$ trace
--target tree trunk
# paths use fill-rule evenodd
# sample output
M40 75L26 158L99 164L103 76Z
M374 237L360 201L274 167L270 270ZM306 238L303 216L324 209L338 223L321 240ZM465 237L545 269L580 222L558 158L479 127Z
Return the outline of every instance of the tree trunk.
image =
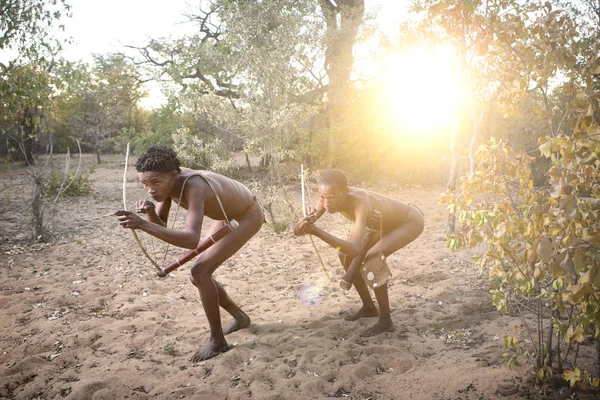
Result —
M457 132L457 128L458 124L455 122L452 126L450 146L451 156L451 163L447 188L449 192L454 192L456 188L456 184L458 172L459 156L456 151ZM450 212L448 215L447 233L450 234L455 231L456 223L456 216Z
M330 127L327 142L326 155L329 159L332 154L333 143L336 139L336 132L343 130L344 119L343 114L346 107L348 84L353 65L353 55L352 51L356 36L364 15L364 0L338 0L334 3L330 0L321 0L321 7L326 21L326 42L325 65L329 81L329 105L328 110L330 122Z
M20 137L17 138L18 143L17 144L22 155L26 166L30 166L35 164L35 159L33 156L33 135L32 128L28 125L25 118L20 128ZM24 127L28 127L26 131Z
M249 156L247 152L243 153L245 154L246 164L249 171L252 172L251 162L250 161Z
M448 191L452 193L455 191L458 174L459 158L460 157L456 149L458 141L460 120L461 120L461 110L457 110L452 123L451 139L450 143L451 161L450 171L447 186ZM458 46L459 70L463 75L467 69L466 66L466 32L465 35L461 36ZM449 213L448 218L447 233L450 234L454 232L456 228L456 215Z
M263 206L263 207L268 213L270 217L271 221L272 224L275 225L277 221L275 219L274 212L273 214L272 207L272 203L269 203Z
M483 107L480 112L479 117L476 119L474 110L472 111L473 127L472 137L471 138L468 151L469 167L469 177L472 177L474 175L476 166L475 159L475 147L476 141L479 135L481 127L485 114L485 108Z
M32 214L33 240L45 241L46 237L44 225L44 211L42 205L43 183L43 178L41 172L37 171L33 173L34 192L32 202Z
M48 137L49 143L49 148L48 152L49 154L50 174L52 174L54 173L53 150L53 136L50 132Z
M270 154L266 154L261 157L260 164L259 164L261 169L265 169L269 167L271 163L271 156Z

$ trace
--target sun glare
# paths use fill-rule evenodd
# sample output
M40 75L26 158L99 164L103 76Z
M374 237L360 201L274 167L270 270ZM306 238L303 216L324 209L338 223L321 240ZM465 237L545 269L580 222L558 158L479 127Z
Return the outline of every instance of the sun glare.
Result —
M389 60L384 68L386 87L384 97L394 125L403 133L422 140L433 141L448 137L452 126L452 121L458 110L461 86L459 76L456 70L452 52L450 48L441 47L434 49L420 47L411 50L402 55L397 55Z

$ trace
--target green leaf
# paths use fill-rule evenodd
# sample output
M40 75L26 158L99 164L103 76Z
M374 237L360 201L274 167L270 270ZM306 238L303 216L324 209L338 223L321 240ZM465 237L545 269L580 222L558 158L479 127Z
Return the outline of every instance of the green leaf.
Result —
M577 273L581 272L585 269L587 268L586 258L584 254L579 250L576 250L573 259L574 268Z
M504 222L502 223L500 223L496 228L494 235L497 238L502 238L506 235L507 229L506 223Z
M565 342L572 344L584 342L586 337L585 334L584 330L582 325L578 325L575 329L572 324L570 325L564 335L564 338Z
M551 186L550 192L550 196L553 198L557 198L561 195L562 189L561 185L559 184L555 184Z
M582 343L585 341L586 337L583 326L582 325L578 325L575 329L572 339L575 343Z
M505 274L504 270L500 267L501 266L496 265L490 270L490 277L494 278L495 277L503 277Z
M544 263L549 263L552 259L554 255L554 250L552 244L552 239L547 236L543 236L540 242L537 249L537 253L540 257Z
M498 311L502 312L506 312L506 295L501 291L497 290L493 290L492 303L497 309Z
M544 379L545 373L543 368L539 368L536 374L536 381L538 382L542 382Z
M572 372L572 370L566 370L563 372L563 376L565 380L569 382L570 387L573 387L579 380L581 376L581 372L579 368L575 368Z
M549 159L552 153L552 142L551 140L547 140L545 143L543 143L539 146L539 150L542 155L543 156Z
M555 291L558 291L563 288L564 284L561 278L559 278L554 280L552 286Z
M577 276L575 269L574 263L571 258L569 252L570 251L566 251L558 257L562 260L560 260L559 265L561 268L571 279L575 280Z
M579 281L580 284L576 285L572 285L570 288L573 293L571 300L575 303L576 303L580 302L582 298L588 294L590 286L588 285L584 285L583 278L582 276Z
M596 288L600 288L600 266L597 264L595 264L591 266L590 271L590 275L592 278L592 282Z
M476 226L480 226L483 225L484 221L484 218L481 211L477 211L475 214L474 219L474 223Z
M577 217L578 205L578 201L576 197L572 196L564 205L564 212L565 216L568 220L572 220L576 218Z

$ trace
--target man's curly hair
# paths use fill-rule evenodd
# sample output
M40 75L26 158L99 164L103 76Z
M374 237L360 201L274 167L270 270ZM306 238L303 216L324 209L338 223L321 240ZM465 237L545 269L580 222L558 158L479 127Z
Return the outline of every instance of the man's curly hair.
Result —
M319 185L323 185L334 186L338 188L342 189L348 186L347 178L343 172L339 170L334 169L330 169L322 172L319 179Z
M150 171L167 173L176 170L181 173L180 164L176 152L171 148L167 146L152 146L147 149L147 151L139 157L135 165L137 172L146 172Z

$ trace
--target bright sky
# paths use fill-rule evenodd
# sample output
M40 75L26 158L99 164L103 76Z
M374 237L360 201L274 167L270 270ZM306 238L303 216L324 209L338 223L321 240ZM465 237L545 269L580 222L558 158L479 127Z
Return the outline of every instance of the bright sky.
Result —
M66 59L92 62L92 54L103 54L120 50L123 45L144 45L148 38L179 37L194 30L195 26L188 23L183 15L191 10L197 10L199 0L171 0L167 2L163 0L106 0L102 1L80 0L67 0L72 7L72 17L64 20L67 35L73 37L73 43L65 47L63 55ZM406 15L406 8L411 0L365 0L367 11L380 7L378 14L382 25L390 29ZM156 107L163 99L157 88L149 86L150 96L143 101L146 107Z
M65 46L63 56L72 61L80 60L92 62L92 54L103 54L123 50L123 45L145 45L149 38L180 37L198 28L193 24L187 23L183 14L197 11L200 0L105 0L101 1L85 0L66 0L72 7L72 17L62 20L66 26L66 35L72 37L73 43ZM390 65L376 65L368 54L372 47L368 44L357 50L359 54L355 64L357 75L374 74L384 77L389 84L390 93L383 96L386 107L394 107L398 109L392 113L403 120L401 126L418 133L418 127L426 122L432 106L431 97L437 99L443 104L435 105L435 109L447 109L449 104L456 104L457 87L448 84L456 81L452 70L447 71L450 75L441 73L440 69L451 67L449 61L442 58L432 63L432 54L416 55ZM377 22L380 28L394 36L399 23L407 18L407 10L412 0L365 0L367 12L377 11ZM147 87L149 95L141 105L150 108L158 107L165 100L157 84L151 84ZM432 76L445 76L442 82L432 80ZM438 118L441 125L448 125L446 118ZM432 65L436 66L432 72Z
M105 0L101 1L81 0L67 0L72 7L72 18L64 20L66 27L66 34L72 37L74 43L65 47L64 57L71 60L83 59L85 61L91 61L91 54L96 53L102 54L112 52L121 49L123 44L141 45L149 38L159 38L169 36L179 36L190 31L192 25L183 23L186 18L182 15L189 10L188 3L194 3L189 0L171 0L167 2L163 0Z
M92 54L104 54L122 50L124 45L145 45L149 38L178 37L194 31L197 27L187 22L183 14L192 10L197 11L200 0L112 0L96 1L92 0L66 0L72 7L72 17L62 19L66 30L58 36L72 37L72 43L64 46L62 57L72 61L93 62ZM378 19L383 29L392 32L399 21L405 17L410 0L364 0L368 12L379 8ZM150 87L150 97L145 102L148 107L156 106L161 99L158 89ZM13 51L0 51L0 61L14 57Z
M105 0L101 1L83 0L67 0L72 6L73 17L65 20L67 34L73 37L74 43L66 47L64 55L66 59L91 61L91 53L107 53L121 48L121 44L143 44L148 37L159 38L169 36L177 37L195 28L191 25L184 23L185 19L182 14L192 9L196 9L199 0L172 0L168 1L160 0ZM391 26L405 15L405 10L410 0L364 0L368 10L378 6L381 7L380 15L381 23L387 26Z

